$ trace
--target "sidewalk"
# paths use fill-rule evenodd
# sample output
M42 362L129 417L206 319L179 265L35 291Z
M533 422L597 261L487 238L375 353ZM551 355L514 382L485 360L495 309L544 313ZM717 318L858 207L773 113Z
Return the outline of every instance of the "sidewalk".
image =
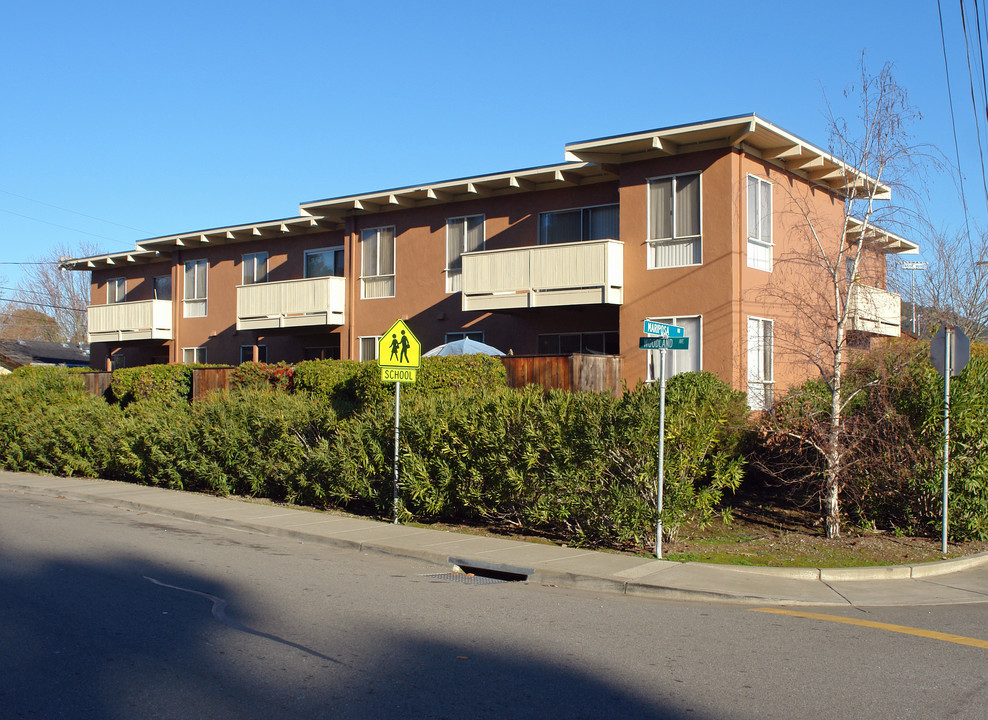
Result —
M890 606L988 602L988 552L956 560L890 567L814 569L808 568L762 568L674 562L390 524L372 520L342 517L324 513L111 481L0 472L0 492L15 492L58 497L135 510L335 547L416 559L448 568L455 566L517 574L531 582L567 588L670 599L715 601L765 605Z

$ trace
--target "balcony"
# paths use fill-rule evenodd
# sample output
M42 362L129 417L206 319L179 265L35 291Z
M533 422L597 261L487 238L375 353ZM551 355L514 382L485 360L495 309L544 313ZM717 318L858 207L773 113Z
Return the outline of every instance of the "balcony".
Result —
M126 302L89 306L88 311L88 334L90 343L147 340L173 340L172 313L172 300L149 300L145 301Z
M900 335L900 295L877 288L863 285L856 285L852 289L849 299L849 309L850 329L880 335L896 337Z
M345 279L341 277L328 276L323 277L277 282L267 282L237 286L237 330L249 330L329 326L338 326L344 323L345 293Z
M462 256L462 310L467 311L483 311L573 305L621 304L623 300L623 243L615 240L600 240L468 253Z

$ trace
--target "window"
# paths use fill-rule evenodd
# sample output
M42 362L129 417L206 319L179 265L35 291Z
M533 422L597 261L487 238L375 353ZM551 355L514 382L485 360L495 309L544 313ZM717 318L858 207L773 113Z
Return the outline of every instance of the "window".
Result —
M361 277L361 296L366 299L390 297L395 296L395 265L394 261L395 243L395 227L388 227L363 230L360 239L362 264Z
M468 331L464 332L454 332L445 334L445 343L448 343L467 339L482 343L484 342L484 335L483 331Z
M164 275L162 276L157 276L152 279L152 297L156 300L171 300L171 275Z
M304 270L306 278L311 278L332 276L341 277L345 276L344 263L344 249L341 247L324 248L306 251L305 256L305 266Z
M191 348L183 348L183 363L188 364L202 364L206 363L206 347L193 347Z
M748 405L751 410L767 410L773 405L773 320L748 317L747 378L747 389Z
M543 213L540 216L539 237L539 244L551 244L619 238L619 206L616 204Z
M615 332L589 332L585 333L575 333L543 334L538 336L538 355L568 355L576 353L593 354L619 354L619 334Z
M206 303L207 291L207 274L208 262L203 260L185 262L184 279L184 317L204 317L207 313Z
M648 265L649 269L677 267L702 264L702 254L700 198L700 174L689 174L649 180L649 236Z
M463 253L476 251L484 249L484 215L479 215L447 219L446 287L446 293L459 292L462 288L462 261L461 257Z
M747 251L747 265L752 268L771 272L772 266L772 185L767 181L749 174L747 185L747 230L748 234Z
M253 362L253 357L254 345L248 345L240 347L240 363ZM258 355L257 362L263 363L267 362L267 345L257 345Z
M359 338L359 357L360 361L370 360L374 360L378 359L378 353L379 343L382 336L364 336Z
M303 360L324 360L328 359L339 360L341 357L341 349L339 343L339 337L336 335L336 344L318 347L308 347L304 348L303 355ZM334 339L331 337L330 342Z
M680 316L678 317L648 318L662 323L684 327L684 336L689 339L689 348L685 350L667 350L665 354L665 376L667 380L677 374L688 372L699 372L702 368L702 316ZM661 351L657 350L648 350L647 356L646 380L650 381L659 381L659 366Z
M245 285L265 282L267 278L268 252L259 252L244 255L242 260L243 270L243 284Z
M107 285L107 302L110 304L124 302L126 298L126 282L124 278L117 278L108 280Z
M126 359L123 353L118 352L110 355L110 371L121 369L126 367Z

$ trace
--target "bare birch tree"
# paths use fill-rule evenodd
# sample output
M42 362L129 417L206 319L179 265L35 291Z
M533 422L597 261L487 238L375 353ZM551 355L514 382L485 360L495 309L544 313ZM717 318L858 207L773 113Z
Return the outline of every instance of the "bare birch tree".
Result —
M809 473L819 498L827 537L838 537L841 532L841 493L848 453L844 413L860 388L845 388L844 383L854 332L852 309L875 296L871 289L884 283L883 244L896 241L885 229L899 226L901 208L890 204L892 194L912 196L906 183L914 175L923 150L912 142L908 126L920 117L886 63L876 75L869 75L862 57L860 81L844 92L857 100L857 116L851 121L830 114L830 153L843 164L842 189L829 205L814 191L800 192L797 185L790 185L785 211L797 215L795 236L789 238L791 250L777 260L769 290L792 321L780 325L775 339L779 351L815 368L826 390L814 398L790 399L764 419L764 433L801 446L814 459ZM791 475L792 468L765 468L777 475ZM802 416L799 422L792 422L793 411Z
M28 319L34 317L39 321L38 332L44 334L45 338L61 342L84 343L87 337L87 307L90 301L90 272L71 272L60 268L59 264L62 257L94 255L100 251L90 246L72 249L64 244L52 249L27 268L4 312L7 317L18 319L17 332L32 334L31 328L25 325ZM47 318L53 320L54 328Z

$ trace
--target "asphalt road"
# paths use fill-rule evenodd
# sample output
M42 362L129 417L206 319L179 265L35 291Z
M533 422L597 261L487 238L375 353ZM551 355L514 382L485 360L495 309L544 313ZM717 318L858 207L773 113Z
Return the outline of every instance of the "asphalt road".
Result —
M432 577L446 568L279 539L81 502L7 492L0 494L0 715L4 718L639 718L984 718L988 713L988 631L984 604L906 608L821 608L815 618L732 605L662 601L564 590L530 584L471 584Z

